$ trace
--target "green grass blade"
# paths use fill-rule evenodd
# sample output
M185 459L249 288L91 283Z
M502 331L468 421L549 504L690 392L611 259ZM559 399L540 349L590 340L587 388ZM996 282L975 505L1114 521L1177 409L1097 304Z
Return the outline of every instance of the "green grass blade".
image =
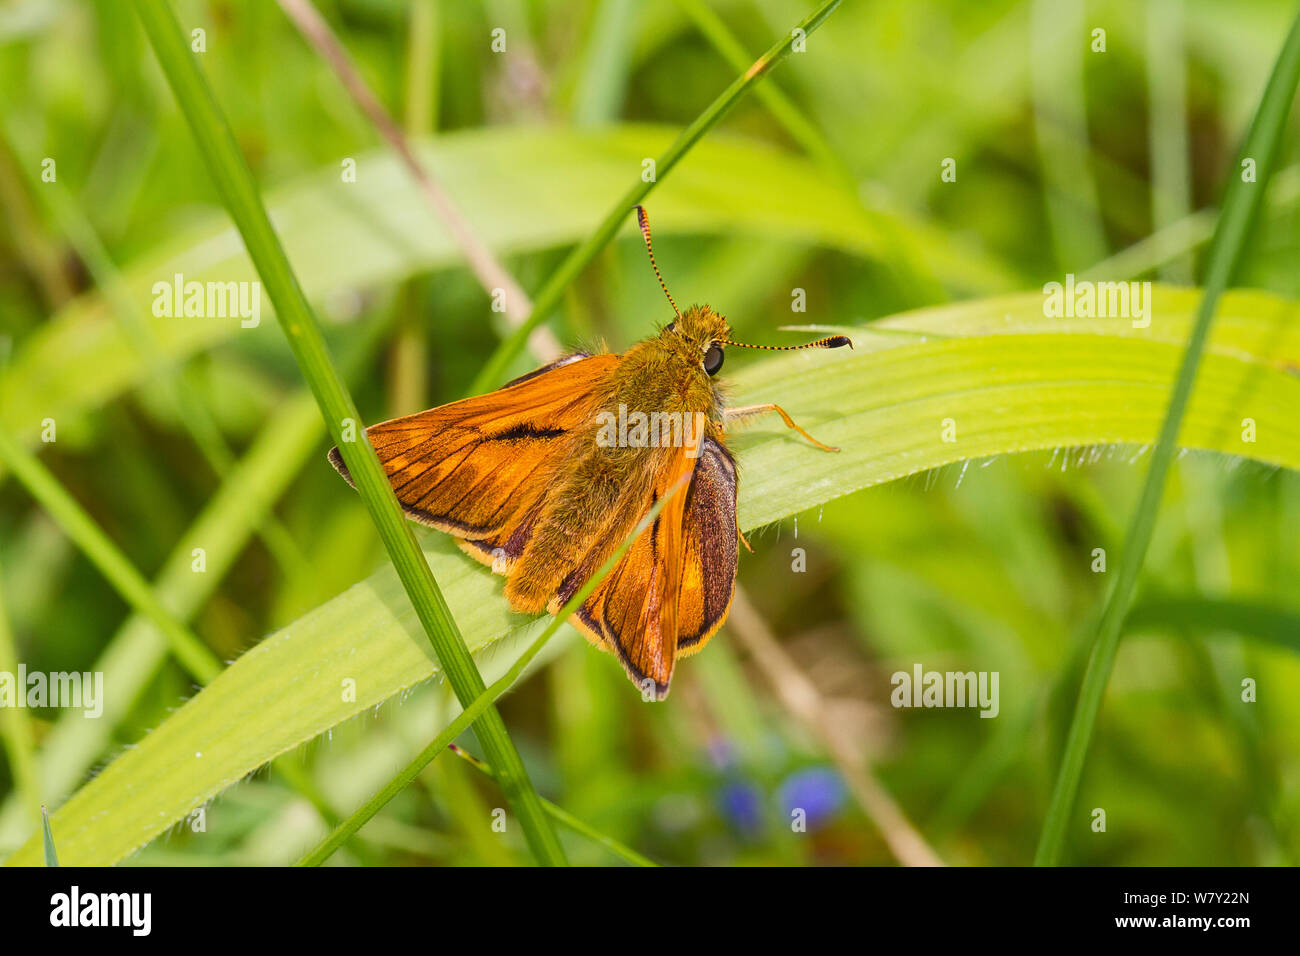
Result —
M425 135L438 126L442 31L437 0L413 0L408 19L404 89L403 127L407 135L413 137Z
M522 351L532 330L548 318L569 285L627 222L631 212L712 127L716 125L737 101L758 81L789 54L797 35L810 36L839 4L840 0L826 0L817 9L774 45L724 91L685 129L674 143L655 162L655 177L649 181L640 178L610 210L598 228L567 256L535 297L532 311L527 320L504 339L477 375L470 389L472 395L500 385L513 358Z
M1039 172L1044 182L1044 196L1051 239L1056 253L1056 260L1063 270L1074 270L1103 258L1107 249L1105 232L1100 215L1100 197L1094 177L1089 146L1084 70L1087 48L1074 38L1085 35L1085 8L1076 4L1059 4L1052 0L1031 0L1029 7L1030 34L1029 41L1033 120Z
M1125 620L1124 633L1154 629L1175 629L1211 637L1223 634L1241 635L1300 654L1300 613L1256 602L1195 596L1151 598L1135 605Z
M1155 525L1165 481L1188 406L1219 300L1234 274L1272 172L1279 143L1300 74L1300 16L1289 31L1239 156L1253 161L1257 172L1250 182L1243 181L1241 162L1232 167L1221 213L1207 257L1205 289L1135 512L1128 528L1117 572L1098 625L1093 652L1085 675L1035 857L1037 865L1054 865L1059 859L1092 734L1113 664L1123 623Z
M339 445L353 479L456 694L466 706L483 692L485 686L427 563L423 558L373 450L360 430L361 417L329 355L321 330L274 232L251 175L228 124L186 44L174 15L164 0L137 0L136 8L155 53L271 299L279 321L331 433ZM501 770L503 790L515 810L534 854L545 864L564 864L564 852L497 711L487 708L476 729L483 744ZM350 426L363 436L362 441L348 440L343 431Z
M648 528L670 500L685 488L686 479L682 479L647 512L620 545L548 623L536 640L532 642L503 675L470 704L390 782L340 825L317 847L303 858L299 865L318 866L415 778L425 766L440 754L485 710L500 696L508 691L559 629L613 569L640 535Z
M44 859L46 867L58 867L59 865L51 828L48 813L43 805L40 809L42 824L42 830Z
M596 6L581 55L582 66L576 86L571 113L574 125L595 126L612 122L619 115L634 63L632 53L639 5L632 0L605 0Z

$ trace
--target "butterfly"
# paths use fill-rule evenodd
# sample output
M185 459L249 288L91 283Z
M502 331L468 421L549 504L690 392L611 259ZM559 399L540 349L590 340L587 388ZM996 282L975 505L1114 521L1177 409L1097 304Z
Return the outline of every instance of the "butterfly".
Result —
M847 337L835 335L799 346L755 346L733 341L726 318L703 304L679 311L655 262L646 211L637 205L637 219L654 272L676 318L624 353L574 352L506 384L499 390L372 426L366 433L407 516L453 536L465 552L506 577L505 595L516 612L556 614L617 549L658 501L682 485L570 619L592 644L615 655L648 701L666 698L677 660L700 651L725 621L734 597L739 548L736 462L725 441L726 427L740 420L773 411L819 449L838 451L812 438L776 403L727 408L715 378L729 346L775 350L852 346ZM353 482L336 446L328 457L345 479Z

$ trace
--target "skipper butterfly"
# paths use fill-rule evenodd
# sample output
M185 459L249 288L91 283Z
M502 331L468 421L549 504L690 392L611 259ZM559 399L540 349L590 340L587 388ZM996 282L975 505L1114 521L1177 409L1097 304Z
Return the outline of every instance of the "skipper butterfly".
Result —
M833 336L799 346L756 346L732 341L726 319L706 305L679 311L656 265L645 211L635 207L651 265L676 317L657 333L621 354L574 352L509 383L496 391L372 426L366 430L403 509L412 519L454 536L464 551L506 577L505 593L513 609L523 613L557 612L604 563L643 517L679 482L686 482L570 620L595 645L616 655L647 699L664 699L678 659L700 651L725 620L734 594L738 555L736 463L725 442L725 430L740 419L771 412L825 452L838 450L814 440L776 403L727 408L716 380L728 346L777 350L852 346L847 336ZM336 447L328 457L345 479L352 480Z

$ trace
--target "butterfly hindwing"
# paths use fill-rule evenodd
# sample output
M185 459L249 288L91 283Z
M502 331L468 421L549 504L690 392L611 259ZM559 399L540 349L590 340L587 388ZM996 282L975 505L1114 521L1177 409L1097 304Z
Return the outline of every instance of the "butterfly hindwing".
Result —
M738 542L736 516L737 477L734 459L721 441L705 438L684 505L677 652L682 657L698 652L726 619L734 594L738 554Z

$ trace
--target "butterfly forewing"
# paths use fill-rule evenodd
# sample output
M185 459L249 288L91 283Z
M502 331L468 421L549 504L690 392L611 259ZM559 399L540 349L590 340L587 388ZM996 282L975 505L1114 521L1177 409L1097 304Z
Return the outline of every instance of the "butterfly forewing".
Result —
M403 507L414 519L461 538L487 544L487 553L508 543L540 502L555 470L563 463L590 424L597 386L617 362L617 355L603 354L592 356L572 356L534 372L497 391L370 427L366 432ZM329 457L345 478L351 479L336 447Z

